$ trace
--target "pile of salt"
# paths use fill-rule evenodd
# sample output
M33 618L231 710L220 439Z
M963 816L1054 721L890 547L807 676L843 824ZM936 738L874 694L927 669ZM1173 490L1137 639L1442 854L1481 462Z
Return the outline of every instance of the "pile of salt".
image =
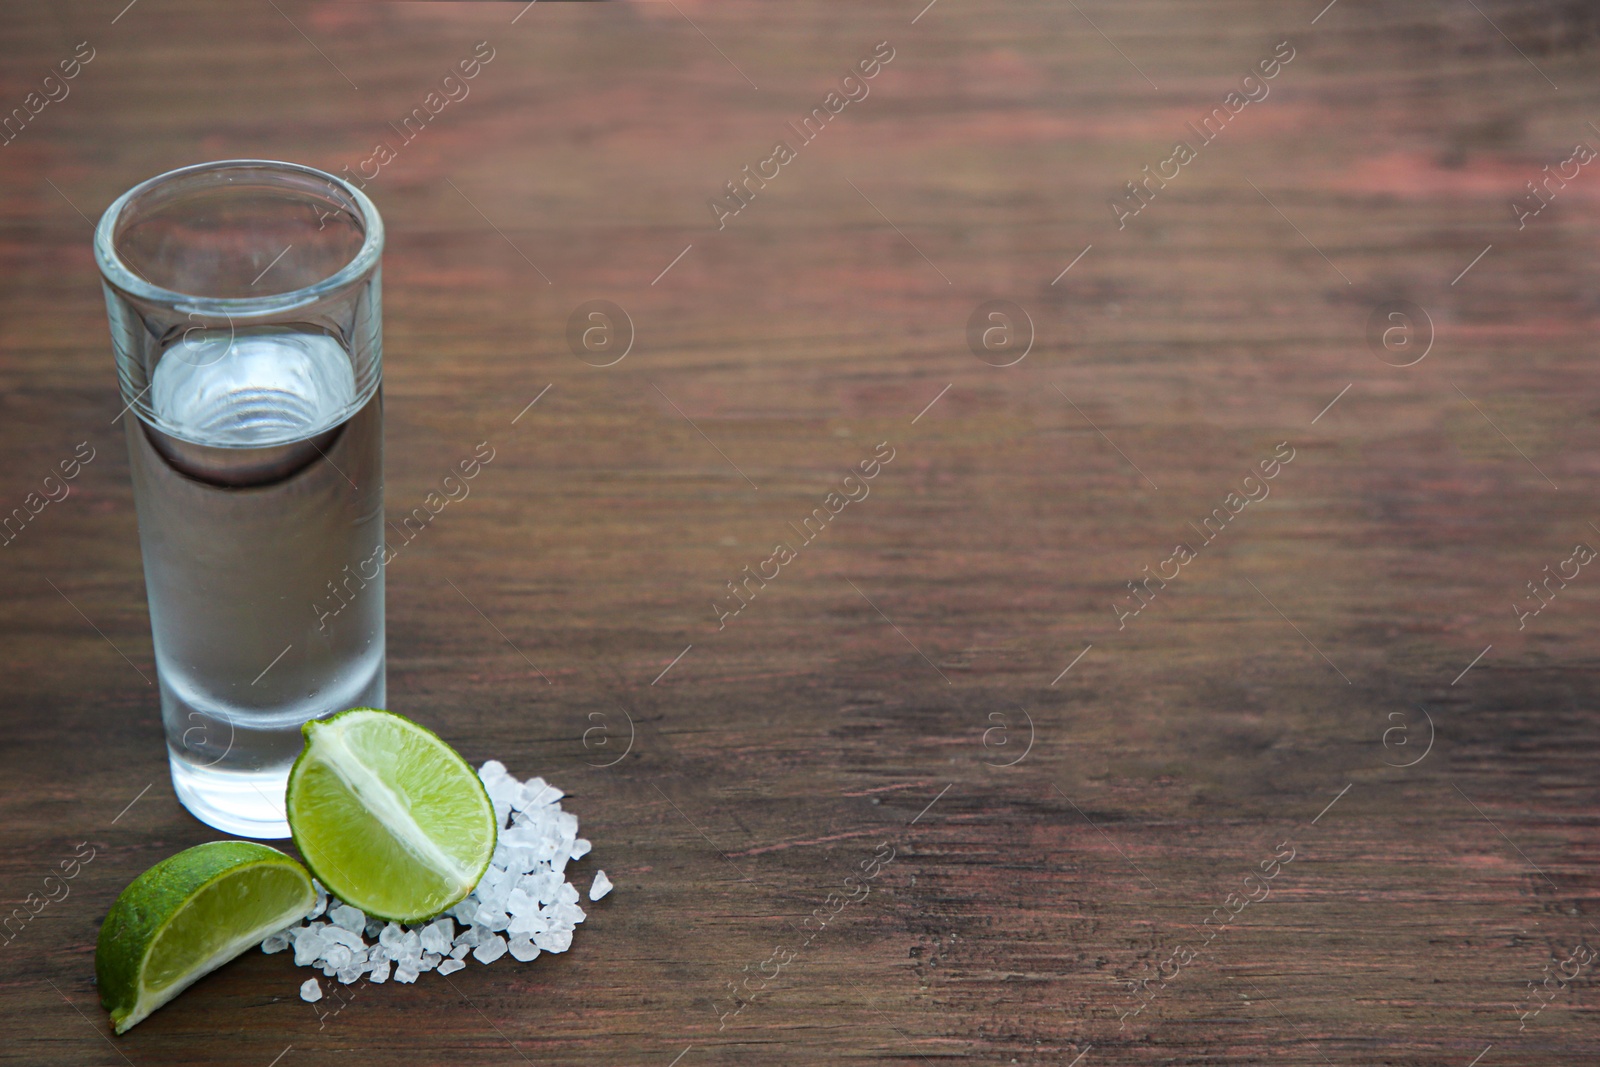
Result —
M266 937L260 948L270 954L293 947L295 965L320 968L323 974L347 985L365 975L372 984L393 980L409 984L429 970L447 975L464 968L467 954L486 965L508 954L520 962L530 962L542 952L560 953L570 948L575 927L585 919L578 889L565 879L565 866L589 853L592 843L577 836L578 819L558 804L564 792L537 777L522 782L509 775L501 762L490 760L478 771L502 828L490 864L475 890L453 908L429 923L409 927L368 917L359 909L329 896L318 882L316 906L302 922ZM588 899L599 901L613 886L603 870L592 881ZM323 995L315 978L301 985L301 998L313 1002Z

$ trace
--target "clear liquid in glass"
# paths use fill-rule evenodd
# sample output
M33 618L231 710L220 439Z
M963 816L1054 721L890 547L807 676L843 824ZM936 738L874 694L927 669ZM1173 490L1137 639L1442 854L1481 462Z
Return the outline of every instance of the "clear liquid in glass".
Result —
M174 783L179 798L198 818L225 831L257 838L288 837L283 797L289 768L302 746L301 724L355 706L385 705L381 388L359 405L351 359L335 336L312 329L269 328L191 332L163 353L150 379L149 400L163 430L129 415L126 421L162 706Z

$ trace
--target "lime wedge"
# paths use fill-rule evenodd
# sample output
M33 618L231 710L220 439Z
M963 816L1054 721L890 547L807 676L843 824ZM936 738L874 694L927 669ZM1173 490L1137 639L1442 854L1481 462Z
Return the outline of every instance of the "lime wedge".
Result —
M109 1011L117 1034L124 1033L200 978L312 911L316 897L307 869L293 859L263 844L238 841L216 841L186 849L146 870L119 895L101 927L95 959L97 981L103 1006Z
M429 730L384 710L358 708L303 725L306 746L292 767L287 784L287 815L294 841L313 872L332 894L372 916L407 923L433 917L467 897L486 871L497 841L495 810L476 772L447 744Z

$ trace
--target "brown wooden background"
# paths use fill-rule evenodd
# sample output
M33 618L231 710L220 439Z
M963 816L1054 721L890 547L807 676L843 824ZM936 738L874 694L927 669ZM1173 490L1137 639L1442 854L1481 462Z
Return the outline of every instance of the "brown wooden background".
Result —
M1586 167L1519 231L1509 203L1581 143L1600 148L1599 28L1586 3L1177 0L816 4L495 5L81 0L0 11L0 107L10 110L85 39L96 57L0 154L0 512L10 512L83 440L97 457L0 555L1 891L12 909L85 840L95 859L0 952L0 1060L30 1064L788 1064L940 1057L988 1063L1578 1064L1600 1053L1592 964L1519 1031L1523 997L1596 929L1597 576L1586 569L1520 631L1513 603L1581 541L1600 547L1595 166ZM248 955L113 1041L92 985L92 944L104 910L138 870L213 834L178 807L166 776L129 476L88 221L133 182L190 161L255 155L352 168L482 39L496 58L369 186L386 219L387 500L405 513L482 439L497 459L389 570L389 702L461 748L565 787L602 868L618 883L563 956L369 988L322 1021L285 956ZM884 40L896 58L720 233L705 202ZM712 602L884 440L896 457L858 502L719 633ZM1296 58L1121 232L1106 204L1284 40ZM1294 462L1123 631L1111 605L1283 441ZM1296 859L1136 1016L1126 982L1208 936L1202 922L1285 840ZM637 334L627 359L601 370L567 350L567 316L593 298L625 307ZM997 369L967 350L967 317L986 299L1020 304L1037 332L1026 360ZM1365 339L1373 308L1400 299L1427 309L1434 345L1416 366L1388 366ZM808 945L799 924L885 840L897 859ZM735 1018L726 992L779 952L795 957Z

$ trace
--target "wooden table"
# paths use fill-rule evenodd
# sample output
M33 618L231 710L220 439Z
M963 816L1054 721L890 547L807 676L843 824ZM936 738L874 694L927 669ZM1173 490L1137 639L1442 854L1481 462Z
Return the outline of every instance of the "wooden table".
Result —
M12 909L82 847L94 859L5 946L0 1059L21 1064L785 1064L948 1057L987 1063L1579 1064L1597 1056L1596 924L1599 579L1574 560L1574 545L1600 546L1595 173L1572 150L1595 146L1597 22L1581 3L1182 2L709 5L200 4L83 2L9 7L0 52L8 110L86 40L94 58L0 150L3 513L85 441L94 460L4 547L0 884ZM461 748L563 786L595 849L576 869L616 880L564 956L356 990L337 1015L302 1003L288 958L248 953L125 1036L112 1040L93 985L93 939L108 905L135 873L214 834L176 804L166 772L130 481L88 221L134 181L201 159L264 155L357 173L381 141L396 149L367 187L386 217L387 506L404 514L482 440L497 458L388 573L389 701ZM619 363L568 343L569 318L594 299L624 310L633 346ZM409 143L394 128L483 40L494 57ZM894 456L836 517L828 500L880 446ZM761 173L737 214L708 206L730 181ZM819 507L830 520L810 544L795 529ZM746 566L778 575L732 599ZM873 869L863 900L828 897ZM879 47L874 78L840 83Z

